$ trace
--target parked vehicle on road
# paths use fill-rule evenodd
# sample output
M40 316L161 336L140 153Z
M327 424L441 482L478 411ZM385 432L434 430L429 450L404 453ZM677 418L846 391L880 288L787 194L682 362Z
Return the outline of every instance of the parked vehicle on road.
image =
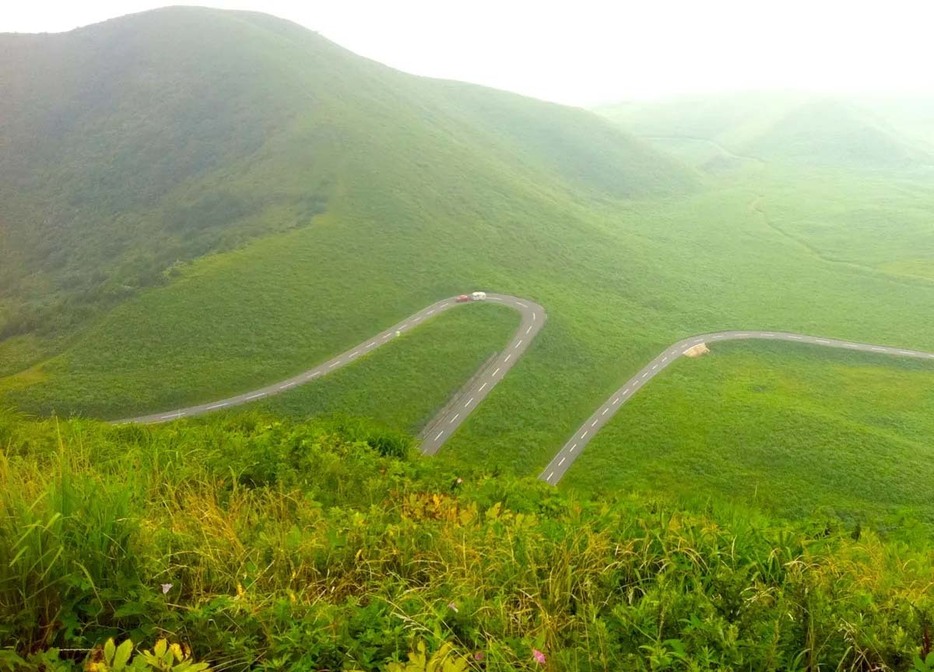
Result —
M460 303L464 302L468 302L472 299L469 295L463 294L456 297L456 302Z
M480 291L476 291L471 294L471 299L475 301L486 300L487 296L486 292Z

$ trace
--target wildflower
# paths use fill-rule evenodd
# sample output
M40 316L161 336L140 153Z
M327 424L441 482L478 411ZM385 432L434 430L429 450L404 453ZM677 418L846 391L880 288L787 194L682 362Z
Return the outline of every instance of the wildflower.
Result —
M162 583L161 587L163 594L167 594L171 589L174 585L170 583Z
M544 653L537 649L533 649L533 657L537 663L541 664L545 664L546 661L546 657Z
M460 612L457 606L454 602L449 602L447 606L450 609L456 613Z
M485 660L485 653L481 651L478 651L474 653L473 658L475 661L481 661Z

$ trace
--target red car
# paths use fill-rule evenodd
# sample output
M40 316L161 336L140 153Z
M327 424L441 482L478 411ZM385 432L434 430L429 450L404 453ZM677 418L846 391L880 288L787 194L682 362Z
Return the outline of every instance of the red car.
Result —
M463 294L456 297L456 302L469 302L471 301L471 297L469 295Z

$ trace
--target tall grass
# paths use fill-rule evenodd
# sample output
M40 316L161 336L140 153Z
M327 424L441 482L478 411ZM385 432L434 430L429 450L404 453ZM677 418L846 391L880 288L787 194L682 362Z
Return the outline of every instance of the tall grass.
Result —
M466 474L463 484L434 461L380 454L389 436L372 427L282 423L260 415L155 428L111 428L84 422L36 423L4 418L0 427L4 447L0 582L0 644L25 652L56 646L83 648L124 633L142 642L163 634L192 643L196 655L222 669L380 669L424 641L435 651L446 642L483 669L540 669L532 650L543 652L551 669L911 669L911 656L924 653L932 610L932 548L883 542L868 528L859 537L808 523L789 525L720 504L698 514L637 497L597 503L560 493L534 481Z

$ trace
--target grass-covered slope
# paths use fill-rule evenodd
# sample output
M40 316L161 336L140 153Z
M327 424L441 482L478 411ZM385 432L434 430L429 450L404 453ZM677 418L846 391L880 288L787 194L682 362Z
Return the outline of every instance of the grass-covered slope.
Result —
M929 485L934 476L934 365L915 360L898 360L791 344L729 343L712 345L712 352L697 360L682 360L650 383L618 415L618 419L589 445L565 478L565 485L606 492L663 492L697 501L727 499L789 518L802 518L819 512L831 519L896 526L922 522L929 531L934 529L934 510Z
M649 201L585 211L556 198L545 208L512 198L477 199L469 184L452 182L445 196L409 201L393 186L373 192L373 182L356 187L341 209L325 213L317 226L260 241L245 249L197 263L174 284L148 293L122 306L61 357L2 383L7 399L34 412L81 412L107 417L174 408L185 401L205 401L284 378L366 338L438 298L478 285L532 298L548 308L549 323L516 366L445 448L452 458L470 460L535 475L573 431L612 390L664 347L689 334L729 328L781 329L934 350L929 324L934 288L870 269L823 261L809 249L775 229L757 208L759 184L667 202ZM430 236L434 228L424 224L388 237L385 229L419 221L420 212L445 223L451 198L466 198L476 206L485 236L453 227L446 236ZM435 360L429 368L450 393L463 385L441 355L452 345L435 343L421 351ZM374 411L379 400L368 398L367 407L382 416L421 417L427 397L417 394ZM505 336L478 322L478 333L465 326L456 334L463 339L488 339L483 348L500 349ZM761 207L768 214L775 199L792 201L801 195L795 184L774 183ZM310 395L319 410L335 410L317 382L294 395ZM386 358L408 358L405 342ZM377 171L387 181L397 173Z
M630 103L604 106L597 111L629 131L646 138L699 165L715 169L730 159L734 164L750 159L787 165L867 171L925 171L934 161L929 143L917 118L904 114L899 106L872 105L863 101L790 93L762 92L679 99L645 103ZM699 143L705 143L710 155L698 160Z
M887 127L881 119L875 118L867 111L857 109L854 105L832 100L818 100L806 103L791 110L767 130L747 140L739 148L742 152L769 160L799 165L829 166L858 169L889 170L903 170L921 166L933 157Z
M295 424L255 415L155 427L109 427L91 422L33 423L3 414L0 430L0 665L19 672L75 669L86 650L112 636L148 645L162 635L191 646L195 657L221 670L382 669L424 646L430 656L446 649L453 670L723 670L925 670L918 657L930 655L932 555L927 542L884 541L870 529L828 527L822 519L790 525L711 503L706 513L694 513L648 498L623 498L600 503L567 495L536 481L491 477L484 469L436 470L437 462L407 457L406 438L362 425Z
M4 146L0 161L0 339L37 333L53 336L85 322L95 309L112 305L140 289L162 283L185 261L215 250L236 247L248 238L308 225L315 215L342 202L350 185L378 189L371 172L376 167L401 173L405 198L416 199L445 188L439 169L471 184L487 172L506 194L525 181L554 192L576 188L615 195L645 195L682 190L693 181L688 172L589 112L551 106L498 92L408 76L359 57L298 26L264 15L189 8L172 8L126 17L59 35L0 35L0 139ZM451 215L465 228L476 228L469 202L451 202Z
M110 418L177 407L251 389L306 369L441 297L480 287L530 297L546 307L550 321L515 368L451 439L439 459L475 463L520 474L536 474L597 404L661 349L689 334L733 328L783 329L934 351L929 315L934 309L934 286L922 276L891 272L891 264L923 266L929 237L922 215L931 195L930 183L835 176L810 189L794 172L758 171L724 187L687 191L683 172L652 173L646 153L610 152L608 143L632 143L589 115L472 87L409 77L348 54L294 26L267 17L185 9L141 15L125 21L189 22L206 30L231 22L249 38L255 31L289 55L273 69L294 84L308 80L313 101L245 161L195 181L209 195L219 184L253 200L277 193L282 199L249 219L259 236L237 248L180 265L170 283L132 296L73 339L63 353L0 381L4 401L35 413L78 413ZM317 382L275 400L274 409L295 412L363 412L414 432L488 354L502 347L511 319L479 305L425 326L372 359L363 359L335 379ZM876 211L895 201L912 216L882 250L872 226L848 230L848 213ZM848 240L844 264L810 233L808 218L833 203L835 218L822 219L824 240ZM29 359L30 343L22 336L0 344L0 366L10 373ZM324 211L297 221L295 202L324 185ZM627 156L642 157L634 174L612 169ZM605 185L583 168L592 165L613 178ZM334 68L292 67L302 63L334 62ZM178 188L163 199L175 203Z

